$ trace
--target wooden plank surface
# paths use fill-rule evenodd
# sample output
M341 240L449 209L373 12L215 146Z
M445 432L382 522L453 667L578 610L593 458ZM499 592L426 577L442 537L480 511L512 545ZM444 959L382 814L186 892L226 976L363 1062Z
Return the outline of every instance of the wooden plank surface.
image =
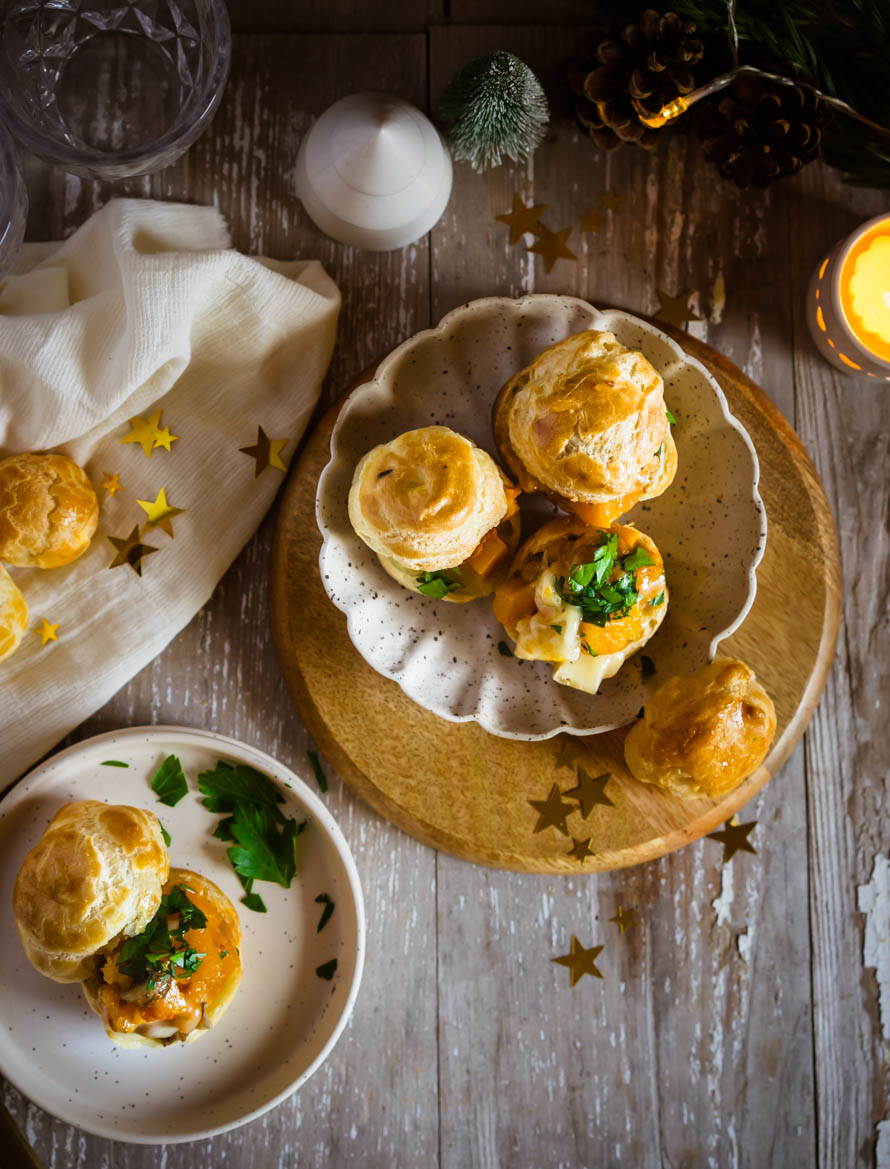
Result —
M212 130L178 165L155 177L106 187L29 166L33 239L65 235L114 191L219 202L242 249L320 257L344 291L344 310L329 385L332 391L392 344L475 294L560 290L650 313L658 308L656 290L699 289L702 323L691 326L757 380L800 431L819 468L839 523L847 577L844 630L836 669L806 742L741 819L757 819L756 856L741 854L723 868L720 845L708 839L659 862L582 880L488 871L434 853L390 827L334 780L328 800L356 854L369 910L368 966L355 1017L330 1059L296 1097L248 1127L207 1142L161 1150L94 1140L54 1120L6 1086L3 1096L45 1163L55 1169L352 1166L457 1169L607 1166L868 1169L876 1164L876 1126L890 1114L878 979L863 963L863 928L856 892L888 849L888 497L886 476L890 396L835 373L817 357L804 330L802 307L807 279L826 246L887 204L885 195L849 190L820 165L766 193L741 193L717 180L692 139L676 134L654 153L599 154L568 120L557 119L533 162L477 176L458 166L452 202L429 240L388 256L359 253L324 240L303 215L292 190L295 150L312 117L338 96L360 87L394 90L423 105L472 54L498 45L521 53L553 88L576 40L573 30L451 26L419 35L240 38L229 88ZM223 580L212 601L164 653L73 737L129 723L180 721L243 737L302 770L307 738L285 695L270 646L266 592L271 517ZM596 235L572 236L579 263L562 262L548 275L492 221L516 191L548 204L547 224L565 227L611 186L625 198ZM566 952L572 932L586 945L605 943L602 982L586 978L572 991L551 957ZM610 919L619 905L638 909L639 927L620 936ZM718 274L727 284L725 312L711 293Z

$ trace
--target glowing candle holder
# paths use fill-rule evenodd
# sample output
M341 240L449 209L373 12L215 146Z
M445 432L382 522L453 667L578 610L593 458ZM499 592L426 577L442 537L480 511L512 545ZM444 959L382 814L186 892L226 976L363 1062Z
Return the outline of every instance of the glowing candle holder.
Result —
M815 344L825 358L844 373L890 382L890 214L884 214L865 223L850 236L838 242L819 264L810 282L807 296L806 320Z

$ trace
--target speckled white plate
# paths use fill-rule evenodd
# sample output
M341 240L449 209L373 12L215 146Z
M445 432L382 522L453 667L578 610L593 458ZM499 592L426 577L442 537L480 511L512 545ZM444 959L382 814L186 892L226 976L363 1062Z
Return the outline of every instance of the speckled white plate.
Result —
M454 721L474 721L498 736L528 740L545 738L562 731L578 734L598 733L632 721L650 693L671 674L693 670L711 659L720 640L738 628L754 601L757 566L765 548L766 516L758 490L759 466L754 447L709 371L650 323L616 310L600 311L578 298L536 294L520 299L486 297L448 313L439 326L410 338L383 361L373 380L357 388L343 406L332 435L331 457L318 482L317 517L323 538L319 570L328 596L346 615L352 644L376 671L398 683L410 698L436 715ZM554 683L550 666L502 656L497 646L505 637L486 600L458 605L424 598L396 585L350 528L346 504L354 467L366 450L406 430L435 423L449 425L495 455L490 410L503 383L551 343L588 328L611 330L626 347L641 350L664 377L666 401L678 420L674 430L680 464L674 484L660 498L637 505L628 518L653 537L664 558L671 602L665 621L643 651L656 670L646 677L638 654L594 696ZM522 500L525 532L555 510L541 500Z
M173 727L145 727L102 735L56 754L18 783L0 804L0 1071L27 1096L60 1119L100 1136L138 1143L172 1143L207 1137L247 1122L282 1101L320 1066L340 1036L357 996L364 961L365 919L358 874L346 841L321 799L302 780L267 754L219 734ZM59 985L37 973L27 961L16 933L11 906L13 883L24 857L64 802L88 798L135 805L156 811L172 838L169 850L172 866L190 868L214 880L237 906L242 924L243 978L236 996L218 1025L194 1044L156 1049L125 1050L113 1045L76 984ZM219 818L202 808L196 774L221 760L248 763L279 783L285 796L284 813L309 820L298 840L298 872L289 890L263 881L256 886L269 910L264 916L239 904L243 892L221 842L211 834ZM177 753L190 783L191 793L172 809L157 802L149 781L163 757ZM314 898L328 892L336 907L323 932L316 932L321 908ZM315 968L335 957L338 964L332 982L317 977ZM128 768L101 766L106 759L127 762Z

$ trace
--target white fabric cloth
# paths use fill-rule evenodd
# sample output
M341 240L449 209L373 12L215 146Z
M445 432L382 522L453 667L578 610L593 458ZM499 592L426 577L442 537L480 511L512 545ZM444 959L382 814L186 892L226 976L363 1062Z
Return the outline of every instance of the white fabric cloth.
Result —
M88 551L72 565L52 570L9 568L28 603L31 623L17 651L0 664L0 788L17 777L156 656L207 601L219 579L257 527L284 478L272 467L255 477L256 463L238 449L255 444L259 425L271 439L289 438L282 457L287 462L309 419L332 353L340 299L337 287L316 261L279 262L246 257L231 249L225 222L214 208L117 199L98 212L64 243L28 245L16 273L0 283L0 456L27 450L60 449L86 468L101 500L98 530ZM154 501L163 486L169 505L186 510L173 520L174 539L158 528L143 530L142 541L160 550L144 559L141 578L127 564L108 570L116 552L107 537L125 537L148 518L136 500ZM139 444L121 445L131 419L158 411L177 441L146 458ZM43 647L37 632L43 618L58 625L58 640ZM100 487L104 473L118 474L124 489L112 497Z

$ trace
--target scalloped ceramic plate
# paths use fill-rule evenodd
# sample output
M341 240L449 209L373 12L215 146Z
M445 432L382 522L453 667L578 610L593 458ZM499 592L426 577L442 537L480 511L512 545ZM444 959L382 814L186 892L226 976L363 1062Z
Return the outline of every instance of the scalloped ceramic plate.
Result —
M357 388L345 402L331 437L331 458L319 480L316 517L323 536L319 570L328 596L346 614L349 634L357 650L376 671L397 682L410 698L439 717L455 721L476 721L486 730L502 737L529 740L565 733L594 734L631 722L651 692L670 675L696 669L711 659L719 642L740 626L756 595L756 568L765 548L766 516L758 490L759 464L748 434L731 414L720 387L705 368L651 324L618 310L600 311L578 298L535 294L521 299L485 298L448 313L437 328L421 332L398 347L380 365L373 380ZM628 518L653 537L664 558L671 598L667 618L643 652L656 669L650 674L637 654L593 696L554 683L550 666L502 656L497 647L505 635L485 600L460 605L423 598L396 585L353 531L347 516L347 497L355 464L368 449L406 430L435 423L456 429L496 456L490 422L492 404L503 383L551 343L588 328L611 330L626 347L641 350L664 377L666 401L678 420L674 430L680 465L673 485L661 497L637 505ZM523 499L524 532L556 510L542 500Z
M320 1066L344 1029L358 993L364 959L365 923L359 876L347 844L328 809L310 787L270 755L226 737L202 730L157 726L111 732L70 747L41 764L14 787L0 805L0 984L3 988L0 1035L0 1071L28 1097L60 1119L99 1136L137 1143L172 1143L208 1137L247 1122L284 1100ZM147 1050L115 1047L84 999L79 984L59 985L37 973L29 964L17 936L12 913L12 888L23 859L63 803L89 798L144 807L157 812L171 836L169 851L172 866L194 869L217 883L238 908L242 929L243 977L236 996L217 1026L195 1044ZM220 759L250 764L282 785L284 812L309 821L299 839L298 870L289 890L263 881L256 886L269 910L262 915L240 905L242 890L221 843L211 835L217 819L201 806L195 775ZM190 795L173 808L159 804L149 782L163 757L176 752L190 781ZM316 932L320 909L314 898L326 891L336 904L325 930ZM338 966L331 982L315 976L316 967L336 957ZM101 766L106 759L127 763L128 767Z

